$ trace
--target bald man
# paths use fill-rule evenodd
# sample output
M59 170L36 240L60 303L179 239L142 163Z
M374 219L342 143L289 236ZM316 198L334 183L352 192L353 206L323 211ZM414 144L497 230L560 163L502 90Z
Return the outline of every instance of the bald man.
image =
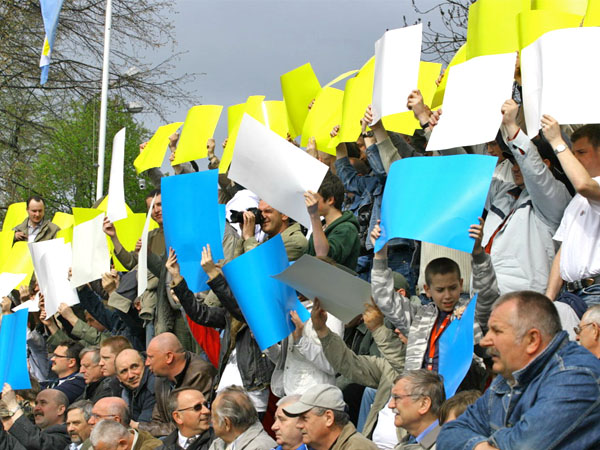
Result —
M2 395L2 399L7 406L8 410L15 413L10 417L3 417L2 422L5 429L28 450L50 450L54 449L63 450L71 441L65 422L66 410L69 402L65 394L59 390L51 389L42 390L37 396L35 406L33 411L34 415L35 425L24 415L16 400L15 393L9 385L5 385Z
M143 357L136 349L125 349L119 353L115 359L115 367L117 376L121 384L123 390L121 396L128 403L131 419L131 426L137 429L137 422L150 422L152 419L152 413L156 402L154 388L155 382L155 378L153 374L150 370L145 368Z
M600 305L596 305L589 308L583 315L579 324L575 329L576 336L581 345L590 351L598 358L600 358Z
M167 436L175 430L175 426L171 420L170 412L168 406L168 397L172 390L183 386L196 388L201 391L207 399L211 399L211 390L213 379L216 374L216 369L209 363L205 361L198 355L184 350L180 340L172 333L167 332L158 335L151 340L148 346L145 364L153 373L156 378L155 389L156 404L154 408L151 422L139 422L138 429L148 431L154 436Z

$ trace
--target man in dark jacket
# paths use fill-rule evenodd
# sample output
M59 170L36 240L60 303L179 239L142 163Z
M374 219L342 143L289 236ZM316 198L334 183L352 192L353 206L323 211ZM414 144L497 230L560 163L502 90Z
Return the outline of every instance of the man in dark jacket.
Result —
M8 410L14 413L11 417L2 417L3 428L27 450L62 450L71 442L65 422L65 416L68 400L64 393L55 389L44 389L36 396L36 405L34 409L35 426L24 414L16 400L15 392L7 384L2 393L2 399L5 403Z
M44 220L45 212L45 205L43 199L38 196L32 196L27 201L27 208L28 218L12 229L15 231L14 237L14 241L20 241L37 242L54 239L60 228L49 220Z
M100 352L98 347L86 347L80 353L80 372L83 376L85 383L85 388L81 398L95 403L101 398L119 395L121 390L117 381L112 377L102 377L102 369L99 364L100 360Z
M164 439L164 445L158 450L178 450L182 449L191 450L208 450L215 437L210 426L210 410L208 407L208 403L200 390L184 387L175 390L170 394L168 404L172 418L176 425L177 429Z
M119 353L115 359L116 374L122 386L122 391L121 396L128 405L132 421L139 422L151 422L153 409L156 403L154 388L155 384L155 379L153 373L145 368L143 357L139 352L133 349L125 349Z

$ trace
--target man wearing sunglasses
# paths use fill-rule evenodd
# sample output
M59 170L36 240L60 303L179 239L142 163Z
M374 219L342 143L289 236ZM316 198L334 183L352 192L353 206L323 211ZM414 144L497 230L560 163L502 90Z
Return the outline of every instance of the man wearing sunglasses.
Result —
M178 450L182 449L191 450L208 450L215 437L210 426L210 410L207 402L202 392L198 389L186 387L182 387L172 391L168 400L168 407L171 412L172 419L176 425L177 429L165 438L164 445L158 450Z

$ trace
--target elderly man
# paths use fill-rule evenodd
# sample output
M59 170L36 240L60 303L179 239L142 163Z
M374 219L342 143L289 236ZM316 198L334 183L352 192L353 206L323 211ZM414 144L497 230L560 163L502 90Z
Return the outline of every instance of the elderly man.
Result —
M112 386L111 379L102 375L102 369L99 365L100 359L99 347L85 347L80 353L80 372L83 376L85 383L85 388L81 399L89 400L94 403L101 398L115 395L120 393L120 389L116 389Z
M120 423L109 420L101 420L94 428L91 434L90 439L93 446L94 450L130 450L134 448L135 439L133 435L129 432L127 428Z
M174 390L169 396L169 408L171 412L173 421L178 429L164 439L164 446L158 450L178 450L182 449L191 450L208 450L211 444L214 439L214 435L210 426L210 411L208 404L201 391L191 388L184 387Z
M580 323L575 329L576 336L581 345L586 348L598 358L600 358L600 305L594 305L587 310L582 317Z
M395 413L394 423L396 427L401 427L408 431L410 436L396 446L396 450L409 450L435 449L436 441L440 431L438 419L439 410L445 399L445 392L442 378L436 373L425 369L420 369L406 372L398 377L392 389L392 395L389 406Z
M303 442L316 450L377 450L377 446L366 438L357 432L354 426L349 420L349 415L345 412L346 406L340 389L331 385L322 384L315 386L309 391L301 396L298 401L284 408L285 413L290 416L298 416L297 427L301 430L303 437Z
M28 218L18 225L13 228L15 232L14 237L14 241L21 241L36 242L54 239L60 228L49 220L44 220L45 212L45 205L43 199L38 196L33 196L27 199L27 208Z
M281 398L277 403L277 409L275 413L275 420L271 428L275 435L276 441L278 445L275 450L307 450L308 448L303 442L302 432L297 428L298 417L293 417L289 416L285 413L284 408L296 402L300 399L301 395L291 395Z
M121 396L129 406L130 415L133 422L148 422L152 420L152 412L156 402L154 391L155 379L151 371L145 369L144 360L142 356L137 350L131 349L125 349L116 356L115 363L118 378L123 388Z
M97 402L93 407L91 416L89 420L89 424L94 427L101 421L108 419L118 422L127 428L133 436L133 450L140 450L153 449L162 445L161 441L155 438L147 432L130 428L130 418L127 405L123 399L116 397L105 397Z
M9 385L5 384L2 393L2 399L5 403L8 410L14 414L10 417L2 417L3 428L11 434L24 447L28 450L62 450L69 444L70 440L64 421L68 400L63 392L53 389L42 390L37 396L35 406L33 411L34 415L35 425L24 415L16 399L15 393Z
M555 307L545 296L531 291L519 291L504 295L496 302L488 322L489 330L480 343L493 358L493 371L499 374L481 398L456 420L445 425L438 437L438 447L444 449L503 449L520 448L543 449L555 448L566 449L600 448L600 430L597 425L600 418L600 361L588 351L573 342L569 342L567 333L561 330L561 323Z
M249 396L240 386L229 386L218 394L212 406L211 414L213 429L218 438L210 445L210 450L223 450L232 448L235 440L235 448L247 450L267 450L275 446L275 442L267 434L258 420L257 412Z
M70 405L67 411L67 418L66 422L67 426L67 431L71 439L71 443L64 450L84 450L88 448L83 446L83 444L90 436L92 428L88 421L91 416L93 404L90 400L81 400Z
M156 402L150 422L140 422L138 426L135 422L132 426L149 432L154 436L165 436L171 433L175 428L174 424L171 422L167 404L169 394L173 389L184 386L192 387L200 389L206 397L210 397L212 382L217 370L211 364L205 361L196 354L184 350L180 341L173 333L165 332L153 338L148 346L145 364L152 371L156 378L155 389Z

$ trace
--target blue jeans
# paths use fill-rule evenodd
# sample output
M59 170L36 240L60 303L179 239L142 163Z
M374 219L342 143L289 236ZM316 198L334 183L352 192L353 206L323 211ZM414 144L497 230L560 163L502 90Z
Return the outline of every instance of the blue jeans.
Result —
M373 388L367 387L364 390L360 407L358 419L357 424L357 431L362 432L367 417L371 409L377 390Z
M581 298L589 307L600 304L600 284L595 284L588 287L579 290L574 292L574 294Z
M415 295L415 290L416 278L411 264L414 252L414 248L404 246L398 247L390 246L388 252L388 266L391 270L402 274L407 280L410 290L409 295Z

